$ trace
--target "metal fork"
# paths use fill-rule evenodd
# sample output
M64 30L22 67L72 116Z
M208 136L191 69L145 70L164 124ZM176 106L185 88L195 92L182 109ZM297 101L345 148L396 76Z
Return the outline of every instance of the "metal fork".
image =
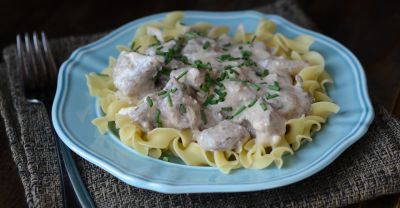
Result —
M26 98L29 103L43 105L45 106L51 123L51 108L56 86L56 80L58 71L45 34L41 31L40 38L35 31L31 38L26 32L23 37L18 34L16 38L17 56L17 66L20 74L22 75ZM52 125L52 130L56 148L58 163L60 171L60 179L62 187L62 201L64 207L78 207L79 205L83 207L95 207L94 204L81 179L77 168L70 151L55 133L53 126Z

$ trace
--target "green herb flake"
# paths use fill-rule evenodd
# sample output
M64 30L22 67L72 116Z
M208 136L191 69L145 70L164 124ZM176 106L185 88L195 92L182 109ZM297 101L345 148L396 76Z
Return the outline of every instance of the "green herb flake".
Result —
M205 83L204 83L200 85L200 89L204 92L208 92L209 90L209 85L208 85Z
M141 45L140 45L132 50L135 52L137 52L141 47Z
M227 74L224 70L221 74L220 72L220 76L215 80L218 82L222 82L224 79L225 81L225 79L227 75Z
M264 110L262 111L266 111L268 109L268 105L264 102L258 102L260 103L260 107Z
M259 91L261 88L258 84L250 82L246 82L248 85L257 91Z
M228 51L230 46L231 46L231 43L226 43L228 44L224 44L222 49L224 50L222 51Z
M177 90L177 88L173 88L170 90L171 93L175 93Z
M148 95L146 98L146 101L149 107L152 107L153 105L153 101Z
M227 54L223 54L223 55L216 57L216 59L218 62L231 61L239 60L241 58L235 57L231 56L233 55Z
M180 104L179 106L179 110L181 114L185 114L187 112L185 104Z
M268 85L268 89L276 91L280 91L281 88L280 87L278 82L276 81L275 80L273 85Z
M189 65L190 65L190 63L187 57L182 55L183 56L178 57L178 61L179 60L183 63Z
M211 64L209 63L204 63L200 60L195 60L193 64L191 65L194 67L200 69L206 69L211 70Z
M249 103L247 107L249 108L253 106L254 106L258 99L259 98L256 98L254 99Z
M264 69L260 72L262 73L257 73L258 76L262 78L263 78L269 75L269 70L268 69Z
M212 105L214 105L218 103L218 100L213 99L216 97L212 94L210 95L209 95L203 104L203 106Z
M268 92L266 96L265 96L267 100L269 100L275 98L279 96L278 94L270 94Z
M105 77L109 77L109 75L100 73L96 73L97 76L103 77L107 78Z
M228 94L225 92L224 92L219 89L214 89L214 92L220 97L224 97Z
M163 156L162 159L164 161L169 162L169 157Z
M204 111L204 109L201 109L200 113L201 115L201 119L204 125L207 125L207 117Z
M242 59L246 60L250 58L252 54L252 52L247 50L243 50L245 51L241 51Z
M160 119L161 112L160 109L157 108L155 114L155 119L156 127L162 127L162 123Z
M247 107L245 106L243 106L239 108L232 116L233 119L236 115L237 116L243 112Z
M197 33L193 32L186 32L184 35L184 37L188 40L193 39L199 36Z
M178 80L180 79L188 73L188 70L187 70L183 72L179 75L177 75L179 76L175 78Z
M159 96L163 96L167 94L168 92L164 90L161 91L156 94Z
M205 82L201 84L200 89L205 92L208 92L210 87L214 82L215 84L215 82L211 77L209 73L207 72L205 76Z
M171 107L172 107L173 103L172 101L171 94L169 93L167 93L167 98L168 106Z
M156 41L156 43L154 43L148 46L148 47L152 47L156 46L161 45L161 43L159 39L158 40L157 36L153 35L153 37Z
M253 44L256 38L255 34L250 41L247 41L247 44Z
M136 42L132 42L131 47L132 51L137 52L141 47L141 45L140 45L136 47Z
M157 72L155 76L153 76L152 80L154 81L158 81L160 79L161 75L164 75L169 76L169 74L170 74L172 70L170 68L166 67L163 66L160 71Z
M228 112L232 111L234 109L231 107L223 107L222 106L221 111Z
M203 44L203 49L206 50L210 47L210 43L211 42L207 41Z

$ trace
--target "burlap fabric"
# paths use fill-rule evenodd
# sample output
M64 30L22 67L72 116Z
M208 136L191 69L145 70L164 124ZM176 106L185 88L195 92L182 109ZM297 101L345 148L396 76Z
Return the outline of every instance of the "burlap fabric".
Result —
M75 157L83 179L94 201L98 207L262 207L266 206L279 207L334 207L347 205L376 197L382 195L400 192L400 122L389 115L387 111L375 103L375 119L366 135L346 151L341 156L325 169L313 176L305 180L288 186L265 191L241 193L203 194L184 194L170 195L136 188L128 185L106 172L78 156ZM2 52L6 64L0 64L0 91L1 131L5 131L10 143L10 147L24 187L27 202L30 207L59 207L61 203L60 187L54 143L51 137L49 121L44 106L28 104L23 96L20 75L16 73L15 46L9 46ZM264 12L278 14L300 25L313 28L314 26L294 1L290 0L284 0L275 2L259 9ZM102 34L80 37L70 37L54 40L50 43L58 63L64 61L74 49L99 38Z

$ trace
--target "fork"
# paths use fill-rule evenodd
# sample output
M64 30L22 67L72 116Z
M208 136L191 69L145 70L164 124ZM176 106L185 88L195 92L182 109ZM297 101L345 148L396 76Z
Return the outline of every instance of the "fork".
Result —
M19 33L16 37L17 67L22 77L24 86L26 101L32 104L44 105L48 113L52 129L52 132L55 144L60 174L63 207L95 207L93 202L81 179L77 168L70 151L55 133L54 128L51 122L51 108L56 86L56 81L58 70L45 34L46 33L40 32L40 39L38 35L35 31L31 38L26 32L23 38Z

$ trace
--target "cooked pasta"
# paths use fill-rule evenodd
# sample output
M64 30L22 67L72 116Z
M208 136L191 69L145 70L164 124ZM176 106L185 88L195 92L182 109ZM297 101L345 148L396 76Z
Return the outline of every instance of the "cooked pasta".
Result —
M117 46L119 50L127 56L130 55L144 67L153 67L159 60L149 58L149 54L160 56L164 65L156 68L156 76L150 75L157 80L153 83L149 81L145 82L146 86L134 83L124 75L118 78L118 64L126 63L111 57L107 68L100 73L91 73L86 76L90 95L98 98L103 115L91 121L103 134L109 130L109 124L114 122L120 141L141 154L156 158L166 159L164 155L170 153L179 158L187 165L200 166L214 166L225 173L238 168L264 169L273 163L280 168L283 164L284 154L292 154L306 141L311 141L313 134L321 129L321 124L325 123L331 113L337 113L340 109L327 94L325 85L334 81L324 69L325 65L323 55L309 49L314 40L311 36L303 35L290 39L275 31L277 25L266 19L261 19L254 33L245 32L243 25L239 25L232 39L227 35L229 28L222 26L215 26L205 23L199 23L189 26L182 24L184 14L180 12L171 12L160 22L151 22L138 28L130 46ZM215 58L219 61L215 66L220 66L227 70L226 74L231 82L240 82L232 87L239 86L254 93L255 98L247 98L248 103L241 108L233 106L222 106L226 101L222 99L216 101L211 99L222 95L227 100L231 99L229 93L217 91L221 85L223 90L230 91L221 74L216 78L210 78L214 62L208 63L196 60L192 63L186 63L193 61L181 55L170 54L175 48L162 52L162 47L167 48L169 43L193 35L202 40L202 50L206 51L210 47L216 47L223 54ZM163 72L168 71L167 66L173 63L182 66L176 59L195 68L194 72L206 74L203 82L183 83L196 89L197 94L207 90L205 101L200 109L193 108L187 103L174 103L174 93L180 85L179 81L188 82L189 70L182 70L178 73L170 70L170 74L176 73L174 79L178 84L173 88L167 88L157 91L157 82L162 82ZM275 62L277 67L283 63L289 76L287 88L295 90L285 92L285 86L278 80L285 76L279 70L261 69L259 62L252 60L258 46L267 51L270 65ZM166 113L159 102L164 102L167 108L176 107L177 112L187 114L187 118L199 117L199 121L187 120L179 123L185 128L173 128L175 124L170 124L165 119ZM265 85L265 90L262 82L254 83L248 80L241 80L241 75L247 73L243 68L261 70L254 79L260 80L275 76L277 80ZM227 141L209 135L222 130L214 126L227 125L232 135L229 139L240 136L234 144L228 146ZM264 111L273 122L281 121L280 131L272 129L275 124L263 120L257 124L245 115L252 113L256 115ZM279 99L289 102L295 100L303 102L303 111L298 112L286 110L290 107L280 106ZM143 111L143 119L151 113L151 122L139 121L130 113L147 104L153 110ZM226 116L213 124L209 113L214 107L220 105L218 115ZM243 57L237 58L222 51L238 52ZM225 64L230 61L241 62L239 66L235 67ZM121 79L124 84L116 83L116 79ZM139 59L150 59L146 62L139 62ZM235 70L239 71L237 77L230 77L235 75ZM217 42L229 40L222 45ZM210 96L210 89L216 93ZM190 96L181 99L191 100ZM198 99L192 102L197 106ZM240 48L251 48L246 51ZM200 128L194 128L195 123ZM192 127L186 125L191 122ZM134 71L129 73L140 73ZM233 108L237 109L235 114Z

